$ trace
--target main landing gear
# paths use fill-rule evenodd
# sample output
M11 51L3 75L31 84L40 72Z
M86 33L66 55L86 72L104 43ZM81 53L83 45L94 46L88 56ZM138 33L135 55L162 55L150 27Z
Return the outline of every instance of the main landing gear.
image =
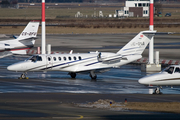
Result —
M163 88L162 87L158 87L154 90L153 94L161 94L163 93L159 90Z
M97 76L94 72L95 71L91 71L89 76L90 76L92 80L96 80ZM72 72L70 72L67 74L71 76L71 78L76 78L76 73Z
M76 73L72 72L67 73L72 77L70 78L75 78L76 77Z
M94 72L95 71L90 71L90 76L92 80L96 80L97 76Z
M20 74L22 75L18 78L21 79L28 79L28 77L26 77L26 73L22 73L24 74Z

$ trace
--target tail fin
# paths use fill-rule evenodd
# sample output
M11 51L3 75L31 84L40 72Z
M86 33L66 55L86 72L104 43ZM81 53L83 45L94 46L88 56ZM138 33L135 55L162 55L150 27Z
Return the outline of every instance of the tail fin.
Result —
M39 25L39 22L35 21L32 21L28 23L28 24L20 35L17 39L20 40L31 38L36 37Z
M133 54L137 54L141 55L148 44L154 35L155 35L156 31L142 31L137 35L129 42L121 49L117 52L117 54L126 55Z

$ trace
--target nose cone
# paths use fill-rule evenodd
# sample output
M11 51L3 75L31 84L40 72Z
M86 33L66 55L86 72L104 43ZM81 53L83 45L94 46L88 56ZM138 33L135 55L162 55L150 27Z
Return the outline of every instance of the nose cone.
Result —
M21 65L19 64L14 64L9 66L6 68L10 71L20 71L21 69Z
M7 70L12 71L12 65L11 65L7 67Z
M139 83L144 85L148 85L147 82L147 78L145 77L142 78L138 80Z
M149 75L142 78L138 80L139 83L145 85L151 85L156 78L156 74L151 74L153 75Z
M138 80L139 83L145 85L157 85L157 80L159 80L163 78L166 78L168 74L166 73L157 73L155 74L149 75L142 78Z
M160 77L158 76L162 77L162 75L158 73L150 75L149 75L142 78L138 80L139 83L145 85L154 85L155 80L158 80L156 79Z

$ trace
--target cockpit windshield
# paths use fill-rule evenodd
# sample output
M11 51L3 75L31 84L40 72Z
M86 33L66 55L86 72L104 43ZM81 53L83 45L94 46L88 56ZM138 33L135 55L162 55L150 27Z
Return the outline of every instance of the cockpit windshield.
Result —
M42 61L42 57L37 55L38 56L33 56L27 59L27 60L31 60L32 62L41 61Z
M169 72L167 73L172 74L174 70L174 67L167 67L164 71L165 72Z

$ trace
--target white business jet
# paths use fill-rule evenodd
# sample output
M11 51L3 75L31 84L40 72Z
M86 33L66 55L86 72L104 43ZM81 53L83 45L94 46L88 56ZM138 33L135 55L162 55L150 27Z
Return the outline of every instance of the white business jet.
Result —
M26 50L31 48L33 47L35 42L35 38L36 38L39 25L39 22L32 21L30 22L29 22L25 29L23 31L20 35L21 36L16 37L15 39L0 41L0 58L1 58L14 54L26 54Z
M35 55L22 62L16 63L7 67L8 70L13 71L19 71L24 72L21 76L21 78L26 78L25 73L29 71L62 71L69 72L69 74L72 78L76 78L76 73L90 73L90 77L93 79L97 79L96 73L99 73L107 71L107 69L121 66L141 58L144 50L156 32L157 31L142 31L137 35L128 43L121 49L116 53L104 52L97 52L83 53L73 54L72 52L68 54L47 54Z
M161 94L163 93L159 90L163 87L161 86L172 86L170 87L180 85L180 65L172 65L168 67L163 70L162 72L146 76L138 80L140 81L137 81L141 84L149 86L157 86L157 87L154 92L153 94Z

